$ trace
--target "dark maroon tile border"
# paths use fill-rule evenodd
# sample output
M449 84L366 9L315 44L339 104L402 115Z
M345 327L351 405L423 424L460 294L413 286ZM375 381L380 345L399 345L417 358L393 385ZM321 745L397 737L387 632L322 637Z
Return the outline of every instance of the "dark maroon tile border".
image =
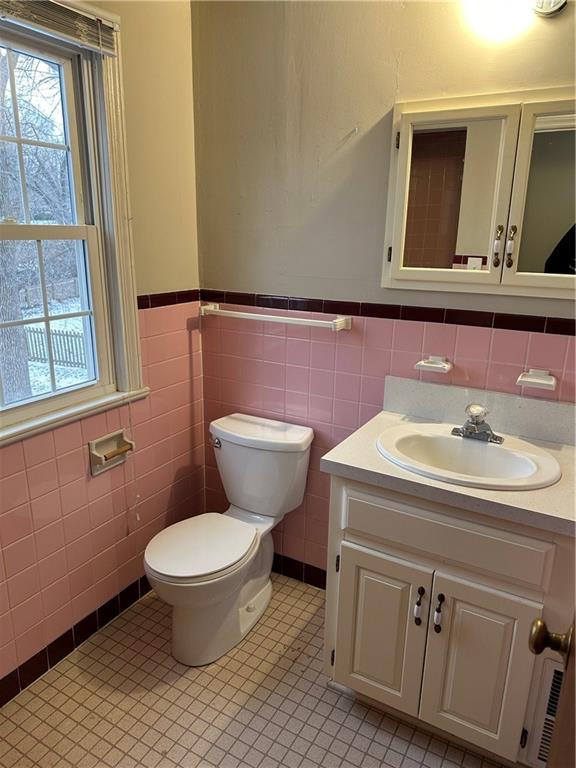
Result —
M493 313L474 310L450 309L446 309L444 322L451 324L466 325L480 327L492 327L494 317Z
M326 589L326 571L316 567L276 553L274 555L272 570L277 573L321 589Z
M113 598L85 617L79 622L43 649L0 680L0 707L7 703L14 697L60 661L86 640L150 590L150 586L145 576L131 584Z
M197 289L182 291L138 295L137 300L138 309L147 309L176 304L198 301L200 297L200 290Z
M569 335L573 336L576 335L576 320L573 318L546 318L545 333L552 334Z
M494 316L493 327L501 329L517 330L537 332L544 332L547 318L538 316L524 315L517 315L496 313Z
M259 302L259 306L269 308L282 309L289 310L289 297L285 296L267 295L258 295Z
M446 311L444 308L440 308L411 306L400 306L400 319L407 320L429 322L444 323Z
M381 304L371 303L361 304L361 316L374 318L395 319L400 319L400 317L402 306L400 305Z
M207 289L198 289L181 292L161 293L138 296L138 309L145 309L199 300L285 310L338 314L376 318L397 319L448 324L453 324L568 335L576 335L576 321L572 318L562 318L528 315L520 315L472 310L346 301L265 294L258 294Z

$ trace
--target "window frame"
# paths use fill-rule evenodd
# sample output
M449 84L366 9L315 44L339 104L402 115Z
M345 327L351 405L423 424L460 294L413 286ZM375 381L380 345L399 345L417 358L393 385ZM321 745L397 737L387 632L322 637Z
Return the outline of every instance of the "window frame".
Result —
M0 411L0 446L146 396L150 390L142 383L127 167L118 18L106 16L116 24L118 53L116 57L88 53L66 41L56 42L36 31L17 29L6 23L1 24L2 42L64 65L63 92L66 102L73 105L74 113L67 108L72 171L74 178L73 196L76 206L76 225L0 224L0 239L24 239L28 240L67 239L84 240L96 350L97 380L19 404L15 403Z

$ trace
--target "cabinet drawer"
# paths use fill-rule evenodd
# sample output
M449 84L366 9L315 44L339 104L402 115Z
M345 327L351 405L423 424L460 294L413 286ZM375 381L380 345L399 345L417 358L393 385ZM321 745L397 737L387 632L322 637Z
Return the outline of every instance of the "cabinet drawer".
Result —
M344 492L342 525L344 529L414 550L420 550L425 554L510 580L521 582L532 587L546 590L549 582L555 549L554 544L441 514L383 498L349 485Z

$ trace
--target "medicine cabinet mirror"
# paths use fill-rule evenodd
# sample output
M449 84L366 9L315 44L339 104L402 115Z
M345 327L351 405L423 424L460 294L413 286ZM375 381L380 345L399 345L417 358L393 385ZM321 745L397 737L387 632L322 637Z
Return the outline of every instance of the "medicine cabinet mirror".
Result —
M472 107L470 98L451 102L448 109L439 101L396 105L383 285L389 287L571 298L575 284L574 226L575 220L575 103L569 98L551 99L558 89L546 92L535 92L539 100L525 101L517 96L504 104L504 96L483 99L481 105Z

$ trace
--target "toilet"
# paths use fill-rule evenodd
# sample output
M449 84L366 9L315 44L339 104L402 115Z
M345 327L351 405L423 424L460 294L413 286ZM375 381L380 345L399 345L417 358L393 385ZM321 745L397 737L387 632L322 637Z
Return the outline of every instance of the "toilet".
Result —
M273 545L271 531L286 514L301 504L305 488L313 429L238 413L212 421L210 432L220 475L230 506L224 514L205 513L171 525L159 533L149 542L144 555L145 572L151 585L161 599L172 606L172 654L179 662L193 667L213 662L238 644L258 620L268 605L272 592L270 577L273 557Z

